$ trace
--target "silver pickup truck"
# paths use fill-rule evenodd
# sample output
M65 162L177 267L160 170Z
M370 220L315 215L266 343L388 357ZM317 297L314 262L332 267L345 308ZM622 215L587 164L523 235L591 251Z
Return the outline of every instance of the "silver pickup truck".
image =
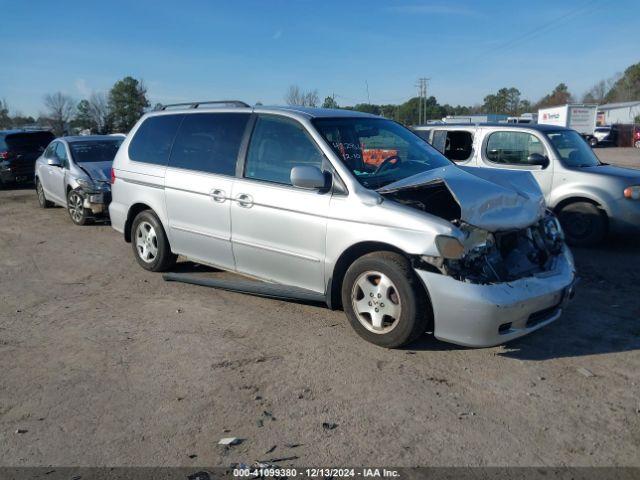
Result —
M414 131L456 164L466 166L530 172L539 184L548 206L556 212L564 230L568 243L578 246L598 245L609 232L623 234L640 232L640 171L612 166L600 162L588 145L575 130L555 126L531 124L523 125L499 124L447 124L415 127Z

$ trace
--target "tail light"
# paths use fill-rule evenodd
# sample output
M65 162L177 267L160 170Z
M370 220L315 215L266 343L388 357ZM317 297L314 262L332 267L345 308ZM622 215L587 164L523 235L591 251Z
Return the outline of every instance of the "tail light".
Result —
M112 167L111 169L110 178L110 182L112 185L114 184L116 179L115 171Z
M5 160L9 158L10 156L10 152L8 151L0 151L0 159Z

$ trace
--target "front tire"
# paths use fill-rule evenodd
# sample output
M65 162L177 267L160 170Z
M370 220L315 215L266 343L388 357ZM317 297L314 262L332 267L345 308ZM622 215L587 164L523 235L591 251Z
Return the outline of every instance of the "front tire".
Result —
M84 197L76 190L70 190L67 194L67 210L73 223L80 226L83 226L89 223L90 214L88 209L84 208Z
M137 215L132 222L131 233L131 242L135 257L140 266L147 270L155 272L163 272L172 268L176 264L177 256L171 252L169 243L164 229L158 217L150 210L144 210Z
M558 218L564 231L566 240L569 245L583 247L590 246L594 246L602 242L607 232L607 219L606 214L599 209L593 204L585 202L575 202L565 206L559 211Z
M598 144L598 139L595 137L591 137L589 140L589 145L593 148L597 146Z
M406 258L394 252L374 252L358 258L347 270L342 285L342 302L344 310L353 328L361 337L374 344L388 348L396 348L414 341L426 332L430 319L425 292Z
M53 203L47 200L46 197L44 190L40 181L37 177L35 181L36 183L36 191L38 199L39 205L42 208L51 208L53 205Z

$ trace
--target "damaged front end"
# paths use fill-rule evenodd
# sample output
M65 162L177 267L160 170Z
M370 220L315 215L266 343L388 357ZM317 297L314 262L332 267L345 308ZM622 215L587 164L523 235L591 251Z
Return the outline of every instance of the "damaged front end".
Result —
M435 268L441 273L461 281L482 284L507 282L530 276L553 269L556 257L562 253L564 248L564 237L557 219L551 212L547 212L544 218L527 228L493 233L459 221L455 221L465 239L461 241L453 237L437 237L436 242L442 257L421 256L418 261L423 262Z
M447 220L456 228L452 235L438 235L435 240L440 257L422 255L415 259L417 269L421 266L441 273L460 281L481 284L508 282L551 270L555 260L564 250L564 237L559 223L553 213L545 209L542 193L529 174L518 172L488 172L484 169L473 169L463 170L453 166L405 179L378 190L381 195L404 205Z
M76 190L80 195L83 200L83 207L91 211L92 214L98 216L106 214L109 202L111 197L110 186L107 182L95 181L89 178L81 178L76 180L77 185Z

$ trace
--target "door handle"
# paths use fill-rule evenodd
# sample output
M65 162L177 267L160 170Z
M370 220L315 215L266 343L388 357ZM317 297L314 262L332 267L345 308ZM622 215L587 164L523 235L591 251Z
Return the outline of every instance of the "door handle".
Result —
M215 189L210 192L210 195L215 202L222 203L226 200L226 195L224 190L219 189Z
M245 194L240 194L236 197L236 201L237 201L239 206L245 208L250 208L253 204L253 199L251 195Z

